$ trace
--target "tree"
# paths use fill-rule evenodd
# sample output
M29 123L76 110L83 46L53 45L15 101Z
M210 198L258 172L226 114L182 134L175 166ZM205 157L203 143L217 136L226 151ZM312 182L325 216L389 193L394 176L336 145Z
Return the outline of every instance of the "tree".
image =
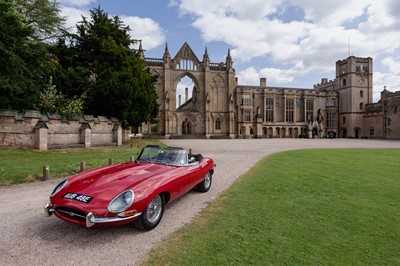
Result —
M145 67L143 60L139 57L138 53L129 47L135 42L129 36L130 29L116 16L109 18L108 14L99 8L92 9L90 21L85 16L77 26L77 33L70 36L69 42L60 41L55 51L62 69L55 78L55 83L62 82L69 85L64 87L64 93L68 95L81 94L85 93L87 101L87 112L96 115L104 115L117 117L125 126L130 125L136 126L149 119L156 116L158 112L157 97L155 90L156 77ZM71 82L71 80L79 81L79 83Z
M54 39L63 35L65 31L64 26L65 18L60 16L60 6L58 2L54 0L15 0L16 4L17 4L19 13L23 15L27 25L33 29L32 37L40 41L48 41Z
M17 11L14 1L10 0L0 0L0 57L3 61L0 65L0 108L21 110L34 109L37 102L40 90L44 87L45 71L47 64L47 53L45 47L42 43L36 41L31 38L34 31L33 28L27 25L23 17Z
M84 101L83 97L78 97L76 96L71 99L65 97L62 93L57 90L55 85L52 84L52 78L50 77L49 83L45 89L40 94L39 109L43 112L58 113L67 117L74 117L78 116L83 115Z

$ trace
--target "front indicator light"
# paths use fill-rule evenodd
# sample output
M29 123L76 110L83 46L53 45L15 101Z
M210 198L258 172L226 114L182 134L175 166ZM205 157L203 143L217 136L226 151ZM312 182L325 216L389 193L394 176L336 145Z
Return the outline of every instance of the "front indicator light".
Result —
M127 217L134 216L137 212L137 210L131 210L123 212L122 212L117 215L120 217L124 217L122 218Z

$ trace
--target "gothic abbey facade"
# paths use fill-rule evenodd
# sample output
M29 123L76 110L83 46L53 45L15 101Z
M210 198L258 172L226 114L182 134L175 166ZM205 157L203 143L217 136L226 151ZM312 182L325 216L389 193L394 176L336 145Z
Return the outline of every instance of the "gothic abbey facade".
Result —
M141 48L139 52L152 73L158 75L157 92L160 111L155 124L148 123L142 124L142 134L162 135L166 138L278 138L323 138L328 137L351 138L373 138L400 139L400 115L397 110L400 105L400 91L395 93L384 90L381 94L381 100L377 103L372 103L373 91L373 58L361 58L352 56L336 62L336 78L332 80L323 79L311 89L278 87L268 86L266 79L261 77L259 86L238 85L229 49L225 62L217 63L211 62L206 48L201 62L186 42L172 59L167 46L162 58L146 58ZM177 95L178 84L183 77L189 77L194 84L189 93L187 88L184 95Z

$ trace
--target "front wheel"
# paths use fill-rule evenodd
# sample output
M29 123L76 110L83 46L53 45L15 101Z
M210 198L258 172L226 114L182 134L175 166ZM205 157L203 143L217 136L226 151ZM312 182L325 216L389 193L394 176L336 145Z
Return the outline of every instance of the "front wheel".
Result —
M204 178L202 182L197 185L197 189L198 191L203 193L208 191L210 189L212 182L212 176L211 172L207 172L207 173Z
M147 206L145 210L142 214L139 219L134 222L135 227L141 230L145 230L148 231L154 229L159 223L160 222L164 212L164 200L162 196L160 195L156 195Z

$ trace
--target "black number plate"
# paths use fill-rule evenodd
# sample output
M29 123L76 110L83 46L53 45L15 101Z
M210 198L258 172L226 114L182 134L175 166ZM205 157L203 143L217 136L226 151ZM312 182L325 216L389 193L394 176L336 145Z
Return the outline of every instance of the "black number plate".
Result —
M62 198L74 200L85 203L89 203L93 198L90 196L80 194L76 193L68 192Z

